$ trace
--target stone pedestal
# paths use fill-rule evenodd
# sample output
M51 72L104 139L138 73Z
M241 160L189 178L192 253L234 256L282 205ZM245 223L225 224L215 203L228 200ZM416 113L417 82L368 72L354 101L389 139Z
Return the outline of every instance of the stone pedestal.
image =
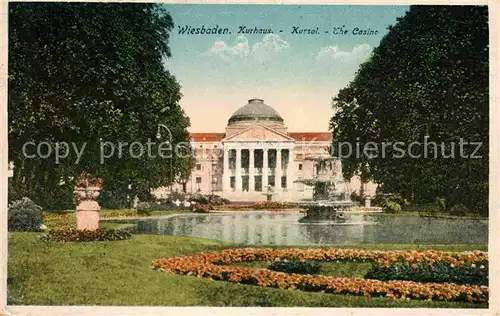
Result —
M85 230L94 231L99 228L100 212L101 207L96 200L98 199L99 193L100 188L75 188L75 194L78 204L76 208L77 214L77 230Z
M365 206L366 208L370 208L371 206L371 197L367 197L365 200Z

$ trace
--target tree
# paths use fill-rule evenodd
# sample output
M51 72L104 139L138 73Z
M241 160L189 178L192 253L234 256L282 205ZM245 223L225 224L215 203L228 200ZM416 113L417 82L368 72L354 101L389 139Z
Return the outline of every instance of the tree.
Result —
M391 144L385 149L385 157L381 156L381 145L377 158L364 155L343 158L344 172L347 177L359 172L364 179L371 179L381 184L384 190L399 193L408 198L419 201L429 201L439 197L445 197L448 207L460 203L475 211L487 214L488 182L488 131L489 127L488 90L488 16L487 6L411 6L409 11L392 27L374 51L368 61L361 65L353 81L338 93L332 104L336 110L330 125L335 139L336 147L343 142L352 143L353 149L358 142L361 149L370 142ZM432 144L427 147L427 158L414 159L408 156L407 146L413 141L438 143L436 148ZM480 159L470 158L475 146L466 146L464 152L469 158L460 157L458 149L461 137L466 142L481 142L482 146L476 154ZM394 158L399 154L392 144L403 141L406 154L403 158ZM441 143L447 156L451 151L455 142L455 158L444 158ZM413 151L414 155L425 154L424 144Z
M63 207L72 201L73 178L84 170L105 179L105 192L125 192L131 184L132 194L146 195L150 189L171 184L169 160L155 155L139 154L140 145L130 146L134 142L142 143L144 150L149 139L158 143L155 138L158 123L167 125L172 132L172 145L189 142L189 120L178 103L181 97L179 84L164 67L162 61L170 56L169 35L174 25L171 16L157 5L142 3L9 3L9 159L16 163L13 185L43 207ZM53 145L65 142L80 149L86 144L80 159L71 146L65 158L56 163L53 155L46 159L38 157L28 159L23 152L23 147L28 141L37 145L44 141ZM174 173L192 163L190 159L173 159L172 168ZM118 155L118 142L126 142L130 145L122 148L122 156ZM115 154L109 155L111 145L102 145L111 142L115 148ZM107 149L109 157L103 161L101 152ZM29 155L33 154L35 147L31 145Z

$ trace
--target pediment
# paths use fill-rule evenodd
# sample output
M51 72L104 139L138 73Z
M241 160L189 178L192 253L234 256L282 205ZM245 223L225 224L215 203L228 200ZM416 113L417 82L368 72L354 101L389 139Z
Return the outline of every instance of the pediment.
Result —
M224 141L273 141L283 142L294 141L294 139L280 132L274 130L268 127L258 124L256 124L242 131L223 140Z

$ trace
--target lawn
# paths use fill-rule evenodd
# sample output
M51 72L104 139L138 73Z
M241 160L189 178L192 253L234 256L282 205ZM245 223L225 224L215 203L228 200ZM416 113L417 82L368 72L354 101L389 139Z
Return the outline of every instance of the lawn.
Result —
M61 305L149 305L176 306L298 306L321 307L411 307L486 308L487 304L458 303L452 302L408 301L306 292L295 290L283 290L231 283L187 276L176 275L155 271L150 268L152 260L161 257L220 250L237 246L230 244L201 238L147 235L133 235L130 240L98 243L49 243L38 240L40 233L9 233L9 259L8 268L10 304ZM333 247L388 250L403 249L432 249L458 251L473 250L487 250L486 245L434 245L430 246L400 245L343 245ZM324 274L360 276L367 269L367 263L347 263L345 264L328 264Z

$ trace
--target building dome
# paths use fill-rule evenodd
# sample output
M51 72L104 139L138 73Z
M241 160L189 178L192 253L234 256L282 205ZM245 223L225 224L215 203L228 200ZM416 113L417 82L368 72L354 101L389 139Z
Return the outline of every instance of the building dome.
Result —
M231 117L228 122L229 125L245 121L272 121L276 122L283 123L283 119L278 112L268 105L266 105L262 99L250 99L247 104L237 110Z

